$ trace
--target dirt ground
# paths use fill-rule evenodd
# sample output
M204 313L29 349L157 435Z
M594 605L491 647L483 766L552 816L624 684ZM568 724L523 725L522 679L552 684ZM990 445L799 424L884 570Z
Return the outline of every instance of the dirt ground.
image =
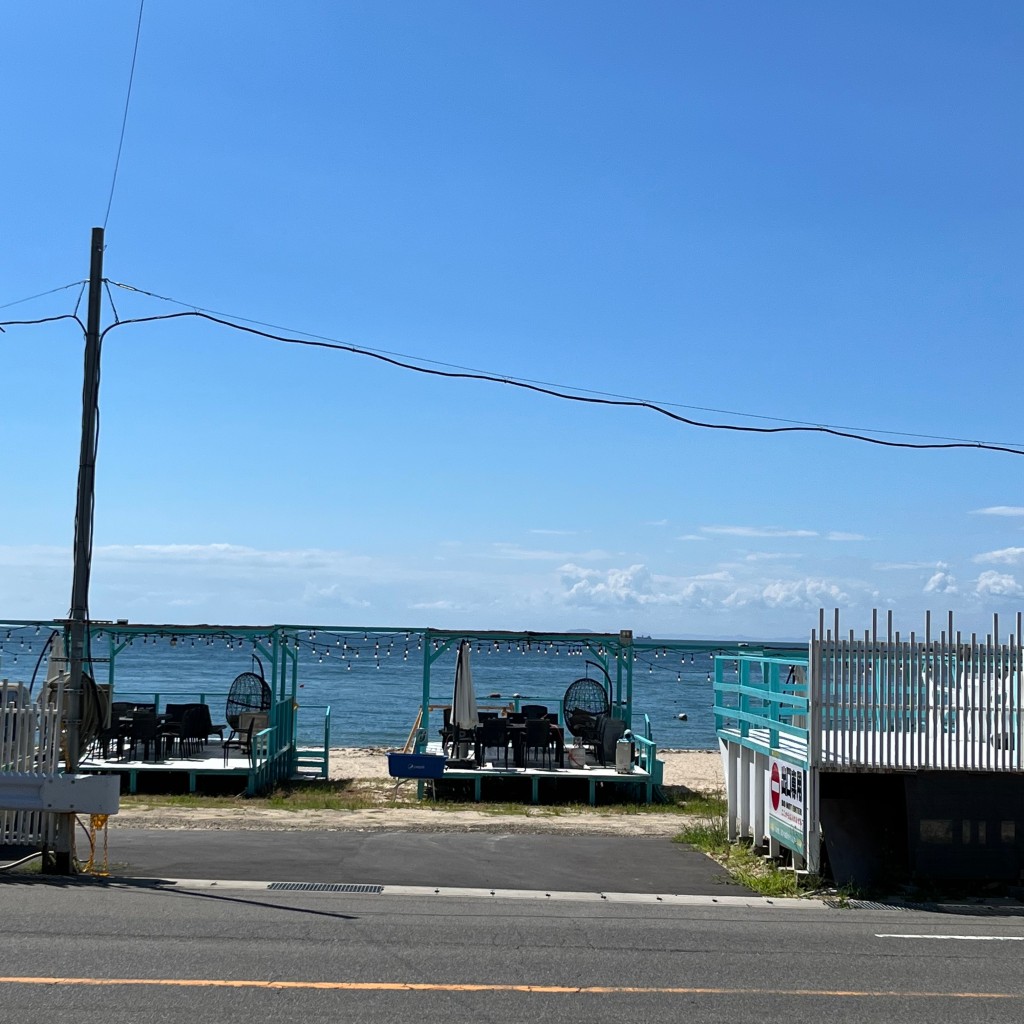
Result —
M110 828L163 828L167 829L404 831L570 833L670 836L679 832L685 819L675 812L622 813L601 808L569 808L549 805L525 806L514 813L496 813L483 804L460 809L433 809L429 803L406 807L381 806L355 810L290 810L262 808L239 800L237 806L195 807L149 806L143 803L122 807L121 813L110 819ZM684 788L694 792L713 793L723 790L722 764L718 751L668 751L658 752L665 765L664 785ZM330 751L330 778L336 780L363 780L385 800L395 791L395 781L388 778L386 748L341 748ZM402 782L403 793L414 793L413 781Z

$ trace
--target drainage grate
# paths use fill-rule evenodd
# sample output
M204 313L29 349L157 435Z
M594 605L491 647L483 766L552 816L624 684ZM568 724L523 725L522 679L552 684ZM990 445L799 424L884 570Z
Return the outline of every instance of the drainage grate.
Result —
M911 909L900 902L884 902L855 899L842 900L837 898L824 899L825 904L834 909L878 910L883 911L901 911Z
M276 882L268 885L268 891L297 891L320 892L332 892L366 894L382 894L384 886L372 884L351 884L304 882Z

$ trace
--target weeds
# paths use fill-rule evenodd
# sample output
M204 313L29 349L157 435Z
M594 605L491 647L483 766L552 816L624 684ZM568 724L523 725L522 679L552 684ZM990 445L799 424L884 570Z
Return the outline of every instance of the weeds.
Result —
M782 869L774 862L760 855L748 843L730 843L728 835L727 806L721 793L702 795L693 805L702 808L698 819L686 825L674 840L695 847L722 864L735 880L753 891L765 896L794 897L802 895L816 884L816 880L800 878L795 872Z

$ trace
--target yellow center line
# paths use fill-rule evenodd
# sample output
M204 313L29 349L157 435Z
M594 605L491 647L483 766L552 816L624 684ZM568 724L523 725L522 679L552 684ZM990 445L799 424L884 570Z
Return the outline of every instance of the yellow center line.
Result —
M196 988L249 988L275 990L380 991L435 992L479 992L569 995L589 994L608 995L744 995L841 998L986 999L992 1000L1024 999L1024 993L857 990L740 988L718 987L592 986L533 985L525 984L307 981L235 979L83 978L69 977L0 976L0 984L71 986L146 986Z

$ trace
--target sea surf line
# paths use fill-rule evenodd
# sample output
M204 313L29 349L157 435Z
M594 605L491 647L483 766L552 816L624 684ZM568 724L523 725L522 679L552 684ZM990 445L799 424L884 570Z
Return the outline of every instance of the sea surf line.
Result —
M580 986L468 983L302 981L268 981L249 979L149 979L10 976L0 978L1 985L91 986L96 987L132 986L285 990L412 992L481 992L556 995L661 995L762 996L828 998L868 998L994 1000L1024 1000L1024 993L857 990L774 989L758 988L632 986Z

